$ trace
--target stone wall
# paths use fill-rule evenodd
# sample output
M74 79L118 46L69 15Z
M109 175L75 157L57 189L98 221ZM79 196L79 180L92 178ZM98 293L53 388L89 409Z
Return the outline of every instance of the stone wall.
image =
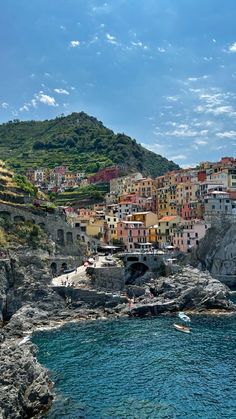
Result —
M66 255L71 255L75 256L78 255L82 256L83 252L79 245L79 241L82 239L85 243L89 239L85 235L79 228L73 227L67 223L65 214L55 211L55 213L48 213L38 209L30 209L19 206L10 205L0 203L0 217L5 218L12 222L30 221L38 225L47 232L50 238L56 243L59 248L59 253Z
M109 290L120 291L124 289L125 283L125 271L123 267L97 267L99 268L88 267L87 269L87 273L91 276L91 280L92 286L96 288L97 289L102 289Z

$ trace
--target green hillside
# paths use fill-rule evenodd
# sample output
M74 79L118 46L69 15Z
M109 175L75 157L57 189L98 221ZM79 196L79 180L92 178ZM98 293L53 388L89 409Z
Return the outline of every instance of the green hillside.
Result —
M88 174L95 173L100 169L114 164L118 164L122 165L124 173L132 171L139 171L143 174L155 177L162 174L167 171L179 168L176 164L144 148L134 140L124 134L116 134L111 130L107 128L99 121L95 118L89 116L83 112L78 113L73 113L68 116L62 116L52 120L38 121L29 121L23 122L16 120L0 125L0 154L1 158L9 163L14 169L20 173L24 173L29 168L35 168L39 167L52 168L62 164L68 166L69 170L76 171L84 171Z

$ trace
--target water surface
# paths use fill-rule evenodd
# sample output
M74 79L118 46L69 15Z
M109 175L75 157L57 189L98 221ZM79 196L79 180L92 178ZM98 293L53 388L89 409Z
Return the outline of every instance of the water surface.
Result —
M35 335L33 340L39 347L38 360L52 371L52 378L55 382L56 400L53 407L47 415L47 419L79 419L132 418L193 419L197 418L208 419L236 419L236 317L205 317L197 316L192 318L192 333L188 335L175 330L172 323L178 319L170 317L125 320L101 321L84 324L71 324L57 330L44 332Z

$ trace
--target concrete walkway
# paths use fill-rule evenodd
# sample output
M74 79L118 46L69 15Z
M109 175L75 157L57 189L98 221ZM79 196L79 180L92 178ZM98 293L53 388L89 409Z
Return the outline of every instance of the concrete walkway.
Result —
M78 287L82 287L89 286L90 284L90 278L88 274L86 272L87 267L92 267L96 268L105 267L109 267L116 266L115 260L111 257L102 256L98 256L94 262L86 266L83 265L76 268L74 272L68 273L63 274L52 279L52 285L55 286L71 286L71 285L76 288ZM91 257L91 262L92 262L92 258ZM114 265L112 264L115 263Z

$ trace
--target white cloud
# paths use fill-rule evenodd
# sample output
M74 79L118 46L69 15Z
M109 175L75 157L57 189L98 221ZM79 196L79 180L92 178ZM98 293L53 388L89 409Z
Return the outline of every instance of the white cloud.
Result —
M37 100L36 99L32 99L31 101L31 105L35 108L37 107Z
M59 94L69 95L69 92L67 90L60 88L55 88L54 91Z
M216 39L214 37L212 40L213 43L216 43Z
M145 50L149 49L148 48L148 46L144 44L142 43L144 42L138 41L136 42L132 41L131 44L132 46L144 49Z
M79 40L74 40L70 42L70 47L74 48L79 47L81 43L80 42Z
M221 107L217 107L212 109L208 109L208 112L206 113L211 113L217 116L223 114L229 114L229 116L231 116L235 115L235 113L232 107L233 106L219 106Z
M232 131L228 131L217 133L216 136L220 138L236 138L236 131L230 130Z
M28 103L27 106L25 103L19 110L20 112L29 111Z
M195 140L194 143L198 145L206 145L209 143L207 141L203 140Z
M159 47L157 48L159 52L164 53L166 52L166 49L162 48L163 47Z
M118 43L115 36L113 36L108 33L106 35L107 42L112 44L117 45Z
M40 93L35 95L35 99L39 102L40 102L49 106L58 106L58 105L53 97L50 96L43 93L44 92L38 92ZM36 106L33 103L31 104L34 106Z
M185 160L187 157L186 156L182 154L178 154L178 155L171 156L170 159L173 160Z
M9 104L7 102L3 102L2 104L1 102L1 106L3 109L7 109L9 106Z
M63 25L61 25L60 28L63 32L64 31L66 30L66 27Z
M229 51L235 53L236 51L236 42L235 42L230 46L229 47Z
M174 102L178 101L178 97L176 96L166 96L166 99L171 102Z
M198 131L195 131L191 129L191 127L186 124L178 124L172 123L172 125L176 127L176 129L172 131L168 131L164 133L165 135L165 136L184 137L195 137L199 135Z

